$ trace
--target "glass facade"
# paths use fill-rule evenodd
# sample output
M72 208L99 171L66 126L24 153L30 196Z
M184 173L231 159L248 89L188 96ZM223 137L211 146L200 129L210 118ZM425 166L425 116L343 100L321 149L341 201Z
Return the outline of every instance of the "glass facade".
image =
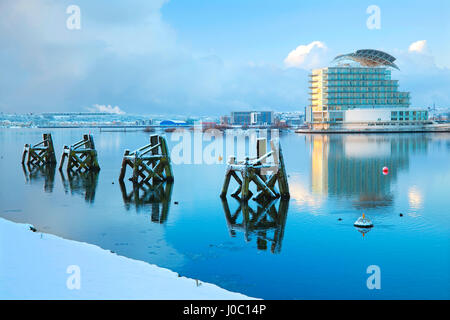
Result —
M404 120L413 121L424 121L428 119L428 111L423 110L419 111L415 110L417 111L391 111L391 121L406 121Z
M258 125L271 125L273 121L273 111L239 111L231 113L231 118L232 124L237 125L249 125L253 124Z
M242 112L232 112L231 114L231 118L232 124L239 125L250 125L251 121L251 111L244 111Z

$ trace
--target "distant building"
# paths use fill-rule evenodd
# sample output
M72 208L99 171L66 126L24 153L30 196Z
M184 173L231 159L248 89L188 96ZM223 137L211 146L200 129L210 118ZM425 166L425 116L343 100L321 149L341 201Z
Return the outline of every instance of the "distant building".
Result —
M311 104L306 109L305 120L311 129L327 129L332 127L377 125L412 125L422 123L428 120L428 111L421 109L410 109L410 93L399 91L398 80L391 80L391 68L399 69L394 63L396 59L389 54L376 50L359 50L354 53L342 55L335 58L336 66L313 70L310 76L310 98ZM341 63L348 60L350 63Z
M237 112L231 112L231 123L234 125L270 125L273 123L274 117L273 111L241 111Z
M259 111L257 112L252 112L251 115L251 124L254 125L270 125L273 123L274 115L272 111Z
M250 125L251 121L251 111L240 111L238 112L231 112L231 123L234 125Z
M275 115L275 121L274 119L275 124L279 124L281 120L285 120L286 125L290 127L297 127L301 126L304 122L304 115L299 112L280 112Z
M217 128L217 123L215 122L210 122L202 121L202 129L204 130Z
M136 120L135 123L137 125L150 125L152 124L152 120Z
M115 115L118 113L99 112L45 112L41 114L44 116L108 116Z
M230 116L221 116L220 119L220 124L223 125L227 125L231 124L231 120Z
M303 124L303 119L299 117L300 118L290 118L286 119L286 124L291 127L297 127Z

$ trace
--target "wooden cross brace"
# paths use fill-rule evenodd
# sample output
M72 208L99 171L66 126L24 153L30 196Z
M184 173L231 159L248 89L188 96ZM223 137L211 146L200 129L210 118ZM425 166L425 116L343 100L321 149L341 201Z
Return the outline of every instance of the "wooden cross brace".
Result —
M25 164L33 166L42 166L48 164L55 164L56 160L52 138L50 133L46 133L42 135L44 140L34 145L25 144L24 149L22 156L22 164Z
M236 162L235 157L230 157L220 197L225 198L228 190L231 178L237 182L238 186L236 190L231 195L236 198L245 201L251 198L253 194L250 188L251 183L254 183L258 192L255 199L273 199L281 196L284 199L289 198L289 191L283 157L281 151L281 146L277 148L272 140L271 145L272 150L266 153L266 139L258 139L257 144L257 157L253 159L246 157L244 161ZM267 160L272 157L274 162L270 164ZM275 187L276 183L278 184L279 193Z
M95 146L93 136L85 134L83 135L83 139L74 144L70 146L64 146L59 169L62 170L64 163L66 157L68 160L67 171L84 172L91 171L95 172L100 170L98 162L97 151L95 150Z
M119 181L123 181L128 166L132 169L132 176L129 180L139 185L146 185L150 186L162 181L173 181L173 176L168 148L164 137L157 135L152 135L150 138L150 144L144 146L132 152L125 150L121 170L119 177Z

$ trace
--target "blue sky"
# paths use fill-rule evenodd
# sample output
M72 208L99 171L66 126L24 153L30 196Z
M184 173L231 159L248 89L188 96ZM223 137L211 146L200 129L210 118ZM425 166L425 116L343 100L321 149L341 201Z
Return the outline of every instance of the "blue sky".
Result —
M437 1L366 1L356 0L334 1L305 1L293 0L281 1L253 0L241 1L237 0L221 1L182 0L168 2L162 9L165 20L176 29L181 43L195 50L220 53L232 60L259 60L276 64L283 60L288 52L301 43L309 43L315 40L324 41L335 53L344 53L361 48L383 48L390 50L397 48L407 48L411 42L421 39L426 39L436 53L436 58L450 66L450 40L448 36L450 31L450 2L445 0ZM369 30L366 26L367 15L366 8L374 3L381 8L381 30Z
M327 66L335 55L363 48L381 49L395 56L402 72L393 71L393 77L400 80L400 89L411 92L413 106L450 106L450 1L373 1L349 0L345 1L191 0L154 1L86 0L4 0L0 2L0 68L0 112L82 111L94 110L100 106L112 106L129 113L157 114L216 115L244 109L269 109L281 111L303 110L308 101L307 75L311 68ZM67 15L66 8L72 4L78 5L81 13L81 30L69 30L66 26ZM369 5L378 5L381 15L381 29L371 29L365 25L369 15L365 12Z

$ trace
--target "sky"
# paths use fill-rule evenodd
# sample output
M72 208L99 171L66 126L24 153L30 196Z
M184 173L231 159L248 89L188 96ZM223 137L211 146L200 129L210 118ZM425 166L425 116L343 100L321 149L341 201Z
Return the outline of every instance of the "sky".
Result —
M308 74L312 68L329 66L336 55L369 48L382 50L395 56L400 71L392 71L393 78L399 80L400 90L411 92L413 107L450 106L450 0L411 1L351 0L342 1L194 0L0 0L0 112L17 113L105 111L142 114L213 115L227 114L233 110L303 111L308 102ZM70 9L72 4L78 7L79 15ZM375 17L371 7L375 6L380 13Z

